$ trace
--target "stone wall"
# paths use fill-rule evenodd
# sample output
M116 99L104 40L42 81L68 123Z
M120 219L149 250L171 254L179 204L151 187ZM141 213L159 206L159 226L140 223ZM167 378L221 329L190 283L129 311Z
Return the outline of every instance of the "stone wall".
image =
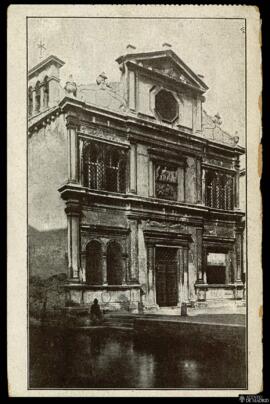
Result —
M58 273L66 273L67 269L67 221L64 209L65 205L59 194L58 189L67 179L67 145L65 129L63 118L61 115L54 121L31 135L28 140L28 227L29 267L31 276L38 276L45 278Z

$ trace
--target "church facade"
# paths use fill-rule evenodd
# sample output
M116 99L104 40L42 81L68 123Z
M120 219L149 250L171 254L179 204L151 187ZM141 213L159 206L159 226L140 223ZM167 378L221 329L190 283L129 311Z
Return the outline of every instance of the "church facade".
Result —
M62 272L68 273L65 288L68 300L80 304L91 304L94 298L110 310L158 310L163 307L209 305L216 301L235 303L243 298L244 284L243 251L244 213L239 207L240 156L246 152L238 143L238 138L222 130L220 116L210 117L203 108L207 88L202 76L195 74L166 43L161 51L140 53L129 45L127 53L117 59L120 71L120 82L110 82L104 72L97 77L96 83L78 86L71 77L64 87L60 86L60 70L65 63L55 56L48 57L29 71L28 107L28 185L29 261L30 273L46 276Z

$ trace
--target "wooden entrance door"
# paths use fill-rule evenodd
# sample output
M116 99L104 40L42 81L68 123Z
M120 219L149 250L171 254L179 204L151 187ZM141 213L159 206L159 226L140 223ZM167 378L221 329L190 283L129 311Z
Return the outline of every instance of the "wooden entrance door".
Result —
M176 306L178 302L178 296L177 273L177 248L156 247L156 295L157 303L160 307L169 306Z

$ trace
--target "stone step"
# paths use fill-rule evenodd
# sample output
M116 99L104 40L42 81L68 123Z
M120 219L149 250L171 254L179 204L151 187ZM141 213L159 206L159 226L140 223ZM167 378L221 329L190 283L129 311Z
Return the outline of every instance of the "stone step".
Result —
M104 322L106 324L120 324L131 325L131 327L134 323L134 320L130 321L131 320L119 319L105 319Z
M120 322L133 323L135 317L131 317L127 316L128 317L122 316L116 317L118 316L111 317L105 316L104 319L106 321Z
M103 326L113 328L121 328L130 329L132 330L134 326L133 324L119 323L109 322L105 322L104 321Z

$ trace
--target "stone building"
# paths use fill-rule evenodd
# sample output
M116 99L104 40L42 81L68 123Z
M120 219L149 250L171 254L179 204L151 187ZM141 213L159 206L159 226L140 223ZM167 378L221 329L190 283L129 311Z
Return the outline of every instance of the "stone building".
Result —
M63 88L60 84L60 69L65 63L55 56L47 57L29 71L28 110L29 114L28 135L28 190L29 256L30 274L37 274L42 277L64 272L68 274L66 289L68 299L80 304L90 304L96 296L101 304L111 309L146 310L178 306L184 303L192 305L202 304L209 305L216 300L233 303L243 297L243 246L244 212L239 209L239 158L245 151L238 143L238 137L229 135L222 129L220 115L210 117L203 108L207 88L202 76L195 74L175 53L167 43L160 51L141 53L129 44L127 53L116 60L120 70L120 82L110 82L104 71L97 76L96 83L78 86L71 77Z

